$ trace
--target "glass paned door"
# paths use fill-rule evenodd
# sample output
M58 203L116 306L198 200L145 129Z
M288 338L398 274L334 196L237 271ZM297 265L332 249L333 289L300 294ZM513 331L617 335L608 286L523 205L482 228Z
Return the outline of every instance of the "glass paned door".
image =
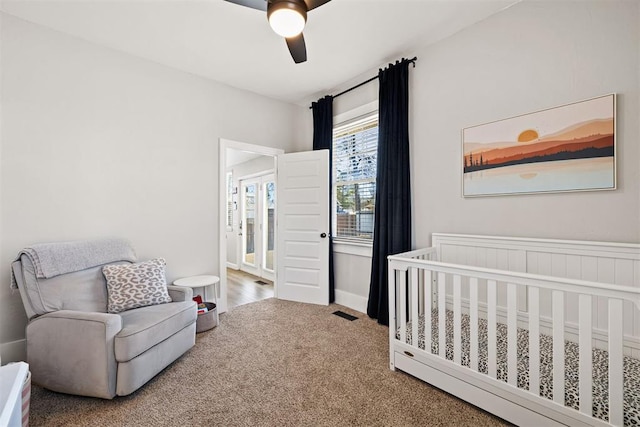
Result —
M258 207L259 181L242 181L241 189L242 193L242 227L243 245L242 243L243 253L242 260L244 264L253 267L258 267L256 263L256 247L258 235Z
M241 269L256 276L271 280L275 279L274 266L276 231L276 192L275 177L272 173L260 177L244 179L240 181L242 208L242 226L241 230L242 238L242 258Z
M262 220L263 227L262 228L263 265L265 272L272 276L274 271L275 228L276 208L276 193L275 180L273 175L269 175L262 178L263 211Z

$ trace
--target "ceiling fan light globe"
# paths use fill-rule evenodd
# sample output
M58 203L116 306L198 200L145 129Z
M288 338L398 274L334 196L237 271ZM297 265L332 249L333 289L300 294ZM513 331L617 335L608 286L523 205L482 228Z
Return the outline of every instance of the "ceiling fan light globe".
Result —
M269 16L269 22L274 32L283 37L287 38L296 36L302 32L306 23L305 17L295 10L287 8L283 8L273 11Z

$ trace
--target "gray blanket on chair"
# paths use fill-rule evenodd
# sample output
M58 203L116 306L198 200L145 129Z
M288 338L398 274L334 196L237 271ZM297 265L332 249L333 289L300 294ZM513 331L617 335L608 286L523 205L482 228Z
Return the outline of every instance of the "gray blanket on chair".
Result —
M20 251L16 259L17 261L23 255L28 256L35 268L36 278L50 278L63 274L82 270L104 264L120 261L136 262L136 254L128 239L102 239L100 240L87 240L79 241L35 244ZM11 287L16 288L15 280L12 274Z

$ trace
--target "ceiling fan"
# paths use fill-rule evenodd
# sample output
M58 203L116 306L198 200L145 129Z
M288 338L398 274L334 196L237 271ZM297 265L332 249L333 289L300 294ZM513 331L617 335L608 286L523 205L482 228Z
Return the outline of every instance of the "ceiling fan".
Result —
M307 60L306 46L302 32L306 22L307 16L307 12L329 2L331 0L226 0L228 2L267 12L268 20L272 28L276 33L285 38L288 48L295 63L301 63Z

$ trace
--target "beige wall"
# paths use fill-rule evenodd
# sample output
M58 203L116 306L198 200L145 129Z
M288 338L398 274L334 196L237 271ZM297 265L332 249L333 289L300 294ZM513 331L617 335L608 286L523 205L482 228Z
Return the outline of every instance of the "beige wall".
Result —
M418 56L417 67L410 70L410 129L414 232L415 247L429 246L431 232L445 232L630 242L640 242L640 130L638 124L640 113L640 3L635 1L527 1L514 6L431 46L405 53L405 57ZM466 199L461 197L461 129L474 125L609 93L618 93L617 118L618 190L610 191L491 197ZM355 289L352 283L368 283L369 275L363 270L359 278L352 277L350 255L338 254L336 258L336 288L368 298L368 284ZM339 113L377 99L377 84L373 83L335 100L335 111ZM360 81L376 74L376 69L362 75Z
M301 114L302 107L285 104L219 84L105 48L1 14L2 114L0 180L1 204L0 285L0 348L4 363L21 356L26 319L19 295L9 290L9 264L21 248L37 242L116 236L126 237L133 242L140 258L166 257L168 280L189 275L218 272L218 137L295 151L299 148L294 142L300 131L291 118Z
M640 113L638 54L639 32L637 16L638 2L629 1L597 2L523 2L421 53L419 65L413 75L412 146L416 219L415 235L417 246L427 245L429 233L436 231L514 235L537 237L635 242L640 240L639 160L637 119ZM618 155L618 190L613 191L464 199L460 197L460 128L613 92L619 94L617 131Z

